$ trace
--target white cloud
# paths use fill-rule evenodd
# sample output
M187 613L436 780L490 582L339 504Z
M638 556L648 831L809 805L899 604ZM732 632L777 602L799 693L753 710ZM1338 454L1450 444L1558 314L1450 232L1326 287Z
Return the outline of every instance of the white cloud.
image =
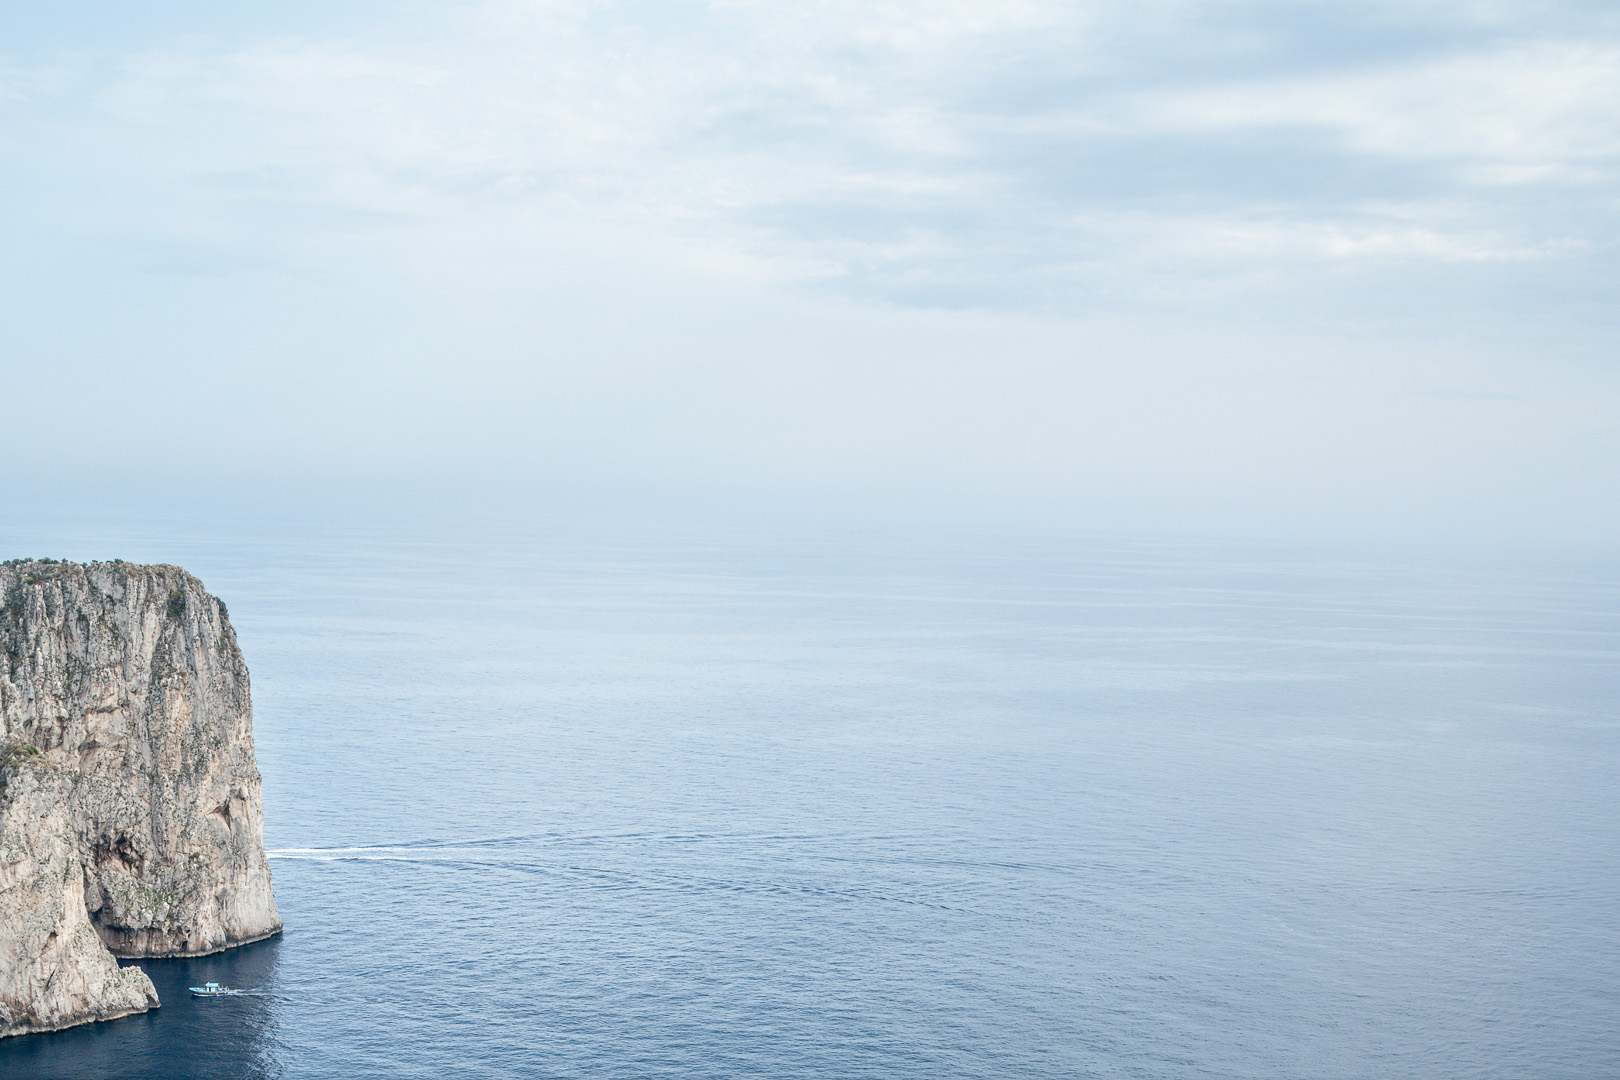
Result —
M168 41L13 66L2 82L12 248L1 260L15 349L105 367L106 417L169 385L200 415L213 397L243 404L242 431L303 461L584 461L600 468L835 483L839 476L1094 493L1318 498L1318 487L1421 500L1465 474L1476 488L1523 460L1527 487L1590 462L1559 425L1576 413L1589 447L1613 447L1613 385L1523 394L1524 377L1562 359L1612 356L1614 255L1615 38L1526 32L1500 5L966 2L629 4L505 0L382 33ZM1603 463L1574 486L1596 491L1615 470ZM1378 377L1345 389L1346 370Z
M1620 67L1620 49L1563 41L1347 74L1212 86L1146 97L1117 122L1126 127L1144 126L1162 132L1273 129L1328 132L1352 153L1456 164L1462 180L1478 183L1613 183L1620 155Z
M659 9L575 0L504 0L447 20L430 39L275 41L223 52L201 44L141 52L92 77L100 114L74 114L73 127L95 127L121 168L189 187L203 199L227 190L221 214L295 200L362 214L587 214L642 226L885 296L929 280L954 283L953 303L971 298L975 263L996 281L1096 263L1110 231L1076 223L1158 217L1179 259L1197 237L1210 241L1199 261L1258 258L1471 261L1547 257L1581 231L1601 246L1614 232L1607 200L1569 190L1613 181L1620 142L1620 46L1566 40L1370 55L1300 73L1297 58L1243 40L1244 28L1265 26L1265 6L933 2L692 3ZM1242 79L1177 60L1258 48ZM1437 5L1438 15L1500 21L1502 6ZM1549 192L1520 205L1491 202L1490 188ZM1337 179L1360 170L1384 171L1365 191ZM1559 228L1539 211L1557 199ZM991 287L984 302L1005 304L1009 294ZM1121 264L1141 263L1142 252L1120 252Z

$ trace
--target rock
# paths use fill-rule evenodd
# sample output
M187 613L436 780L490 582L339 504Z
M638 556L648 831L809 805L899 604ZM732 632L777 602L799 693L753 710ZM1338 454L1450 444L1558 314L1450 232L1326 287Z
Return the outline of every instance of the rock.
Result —
M53 1029L143 1011L159 1004L151 982L137 967L119 967L114 957L194 956L265 938L282 930L263 846L261 786L254 755L248 674L224 607L194 578L174 566L16 561L0 565L0 986L0 1036Z

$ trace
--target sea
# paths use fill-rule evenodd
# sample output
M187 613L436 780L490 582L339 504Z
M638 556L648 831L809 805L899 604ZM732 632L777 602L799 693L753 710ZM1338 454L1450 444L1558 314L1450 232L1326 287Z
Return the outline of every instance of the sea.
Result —
M1597 556L1451 555L1311 543L1095 535L1057 530L763 527L289 518L247 515L85 523L15 515L0 525L3 554L183 564L226 601L251 673L268 846L284 935L207 958L141 961L163 1001L146 1015L0 1042L0 1075L9 1080L309 1078L765 1078L922 1080L1114 1077L1592 1077L1620 1075L1620 564ZM194 1001L184 988L210 980L248 992Z

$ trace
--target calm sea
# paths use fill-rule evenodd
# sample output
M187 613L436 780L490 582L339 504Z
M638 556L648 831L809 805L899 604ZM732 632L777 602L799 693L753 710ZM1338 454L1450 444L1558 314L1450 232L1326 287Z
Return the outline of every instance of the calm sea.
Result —
M1421 559L1055 537L779 536L503 528L298 528L262 522L90 531L11 521L0 530L6 553L181 562L227 601L254 677L257 743L283 938L209 958L144 962L164 1001L151 1015L0 1043L5 1078L607 1078L1582 1077L1620 1074L1620 574L1600 567L1459 566ZM191 1001L182 987L210 979L257 992L228 1000Z

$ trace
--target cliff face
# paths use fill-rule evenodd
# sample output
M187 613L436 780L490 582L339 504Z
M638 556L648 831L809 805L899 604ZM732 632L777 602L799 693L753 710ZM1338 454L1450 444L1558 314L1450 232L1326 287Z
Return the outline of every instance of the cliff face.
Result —
M281 929L262 841L262 803L252 737L248 674L222 604L177 567L19 561L0 565L0 1036L51 1029L145 1010L159 1003L150 981L138 968L117 966L120 957L198 955L270 936Z

